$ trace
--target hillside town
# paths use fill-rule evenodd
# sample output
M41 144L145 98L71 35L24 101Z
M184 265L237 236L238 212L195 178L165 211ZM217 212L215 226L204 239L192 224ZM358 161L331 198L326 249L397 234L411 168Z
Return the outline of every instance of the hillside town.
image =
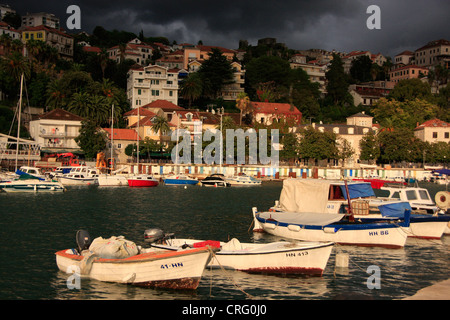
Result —
M196 44L170 42L162 37L152 38L116 30L111 32L97 26L92 33L69 33L63 29L59 18L49 12L30 13L20 16L9 5L1 5L0 40L0 55L2 63L0 90L2 123L0 143L1 167L10 167L14 158L11 147L18 128L11 125L18 103L20 76L24 74L27 99L22 102L22 136L28 149L21 147L21 161L41 161L66 152L93 161L99 152L109 155L117 165L137 162L136 143L140 144L140 163L170 163L170 153L175 144L171 139L171 133L178 128L190 130L192 139L206 130L245 129L279 129L281 134L279 150L281 163L290 166L355 167L362 165L447 166L450 158L449 66L450 58L450 40L433 39L419 47L388 57L379 52L357 50L350 52L329 51L321 49L291 49L274 38L259 39L255 47L240 39L238 49L223 48L212 44L204 45L201 40ZM100 135L100 142L90 141ZM86 142L86 134L92 139Z

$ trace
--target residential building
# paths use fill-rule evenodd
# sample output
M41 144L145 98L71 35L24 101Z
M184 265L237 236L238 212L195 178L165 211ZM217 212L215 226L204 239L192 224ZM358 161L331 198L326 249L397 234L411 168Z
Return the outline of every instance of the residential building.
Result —
M117 45L108 49L107 52L110 59L115 61L119 63L123 60L128 60L126 59L134 60L138 64L142 65L147 64L147 61L151 59L153 52L153 47L150 45L143 42L136 38L127 43L127 44L123 46Z
M381 66L388 60L381 53L375 54L373 54L369 51L353 51L343 57L342 60L344 64L344 72L346 73L350 73L351 66L353 61L358 58L365 55L366 56L371 59L372 63L376 63L377 65Z
M414 130L414 135L419 139L426 142L434 143L439 142L443 142L450 143L450 124L445 122L438 119L433 119L425 122L417 126Z
M321 64L316 60L311 61L307 63L299 62L300 61L305 61L307 57L296 55L293 60L292 58L289 66L293 69L301 68L307 73L311 82L315 82L319 84L319 89L323 95L326 93L326 78L327 64Z
M414 52L408 51L403 51L395 56L393 61L395 65L399 67L411 64L414 60Z
M156 65L151 65L144 67L138 65L134 65L129 69L127 76L127 95L132 108L143 106L157 100L166 100L176 105L178 102L178 91L179 87L178 80L178 70Z
M427 76L429 71L427 68L418 66L416 65L407 65L397 68L395 68L389 72L390 76L390 81L396 83L397 83L402 80L417 78L419 78Z
M17 12L8 5L6 4L0 4L0 20L3 19L3 18L7 13L14 14Z
M71 60L73 58L74 38L70 35L59 29L52 28L42 25L38 26L28 27L22 28L22 41L25 45L29 40L35 40L42 41L51 46L57 49L60 56L62 58Z
M190 61L196 60L200 62L209 59L209 55L213 49L217 49L230 61L232 61L234 56L238 53L234 50L216 46L210 46L198 45L196 46L184 46L184 62L183 69L188 70L188 66Z
M168 54L164 56L157 60L156 60L155 64L158 65L166 67L170 69L183 69L184 65L184 53L181 49L176 51Z
M282 119L288 121L292 121L294 126L301 124L302 114L296 107L287 103L280 103L258 102L251 102L253 110L254 121L262 124L269 125L276 121L280 121Z
M381 97L387 97L391 90L385 86L377 86L373 83L368 84L362 84L358 85L354 84L349 86L349 91L352 96L354 100L355 105L371 106L375 104Z
M60 19L53 14L44 12L41 12L37 13L27 13L26 15L22 16L22 27L36 27L42 25L46 26L46 27L58 29L60 28Z
M81 150L77 143L75 142L75 138L78 137L83 118L64 110L58 108L37 117L37 119L30 121L30 135L41 147L41 151L50 153L59 152L76 152Z
M441 39L439 40L431 41L424 46L420 48L415 51L415 65L422 67L426 67L435 66L439 64L444 64L448 69L448 64L450 60L450 40Z
M245 92L244 84L245 82L245 71L240 63L236 62L230 62L233 69L233 83L224 85L221 91L220 95L224 100L228 101L237 99L239 94Z
M346 164L350 166L355 166L359 162L361 153L360 146L360 142L365 135L370 132L377 133L378 129L377 125L373 123L373 117L369 116L364 113L358 113L347 118L347 124L319 124L313 123L310 125L300 125L297 131L297 135L300 135L298 130L311 126L315 129L321 132L331 132L335 133L338 139L345 139L354 151L354 153L350 159L347 159Z
M9 25L7 23L0 21L0 36L5 35L9 36L11 40L19 40L19 42L21 38L21 34L20 32ZM0 56L7 54L10 48L6 47L2 44L0 44Z
M101 128L106 133L108 141L111 141L111 133L113 133L112 139L113 151L113 157L117 163L126 163L129 158L125 153L125 148L130 144L137 144L137 141L141 141L140 137L137 135L136 130L132 129L125 129L113 128L115 129L107 128ZM111 143L107 143L107 146L105 152L106 158L109 158L111 154Z

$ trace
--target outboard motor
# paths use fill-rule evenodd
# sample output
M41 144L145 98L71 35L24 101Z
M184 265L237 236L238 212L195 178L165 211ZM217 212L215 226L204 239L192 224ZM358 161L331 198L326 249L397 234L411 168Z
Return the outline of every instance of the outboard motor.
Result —
M154 243L160 240L164 239L165 235L163 231L161 229L157 228L152 228L144 231L144 241L148 243Z
M80 255L83 250L88 250L92 242L92 240L87 230L78 230L76 236L76 240L78 247L78 253L79 251Z

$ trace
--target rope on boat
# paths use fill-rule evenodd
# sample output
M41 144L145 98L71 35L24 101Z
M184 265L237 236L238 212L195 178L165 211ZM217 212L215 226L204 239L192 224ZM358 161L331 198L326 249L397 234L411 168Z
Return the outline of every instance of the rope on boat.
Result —
M236 288L237 289L243 293L250 299L254 299L255 297L244 291L234 280L232 276L229 276L229 274L227 270L221 265L214 252L211 248L212 247L208 247L208 249L210 252L212 256L212 259L216 259L216 260L220 267L227 275L233 284ZM210 286L210 295L211 297L212 283L212 277L211 275ZM210 271L212 268L212 266L210 266Z

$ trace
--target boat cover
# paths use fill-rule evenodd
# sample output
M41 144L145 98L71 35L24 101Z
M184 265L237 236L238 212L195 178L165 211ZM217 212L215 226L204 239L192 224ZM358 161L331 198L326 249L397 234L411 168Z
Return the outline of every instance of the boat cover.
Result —
M333 185L339 185L345 197L347 196L344 181L309 179L286 179L283 183L283 188L280 197L280 206L282 211L318 213L323 213L327 212L327 208L330 186ZM363 182L361 183L349 182L348 187L351 199L363 197L371 197L375 195L370 183Z
M404 201L406 202L398 202L386 204L378 206L379 210L383 217L393 217L404 218L406 210L412 210L412 209L409 203L409 202Z
M370 183L350 183L346 186L348 186L349 193L350 195L350 199L370 197L375 197L375 194L372 187ZM347 194L345 185L341 185L340 187L345 199L347 199Z
M325 226L339 221L345 216L342 214L316 213L309 213L287 212L263 212L258 215L264 219L272 219L282 223L302 225Z

